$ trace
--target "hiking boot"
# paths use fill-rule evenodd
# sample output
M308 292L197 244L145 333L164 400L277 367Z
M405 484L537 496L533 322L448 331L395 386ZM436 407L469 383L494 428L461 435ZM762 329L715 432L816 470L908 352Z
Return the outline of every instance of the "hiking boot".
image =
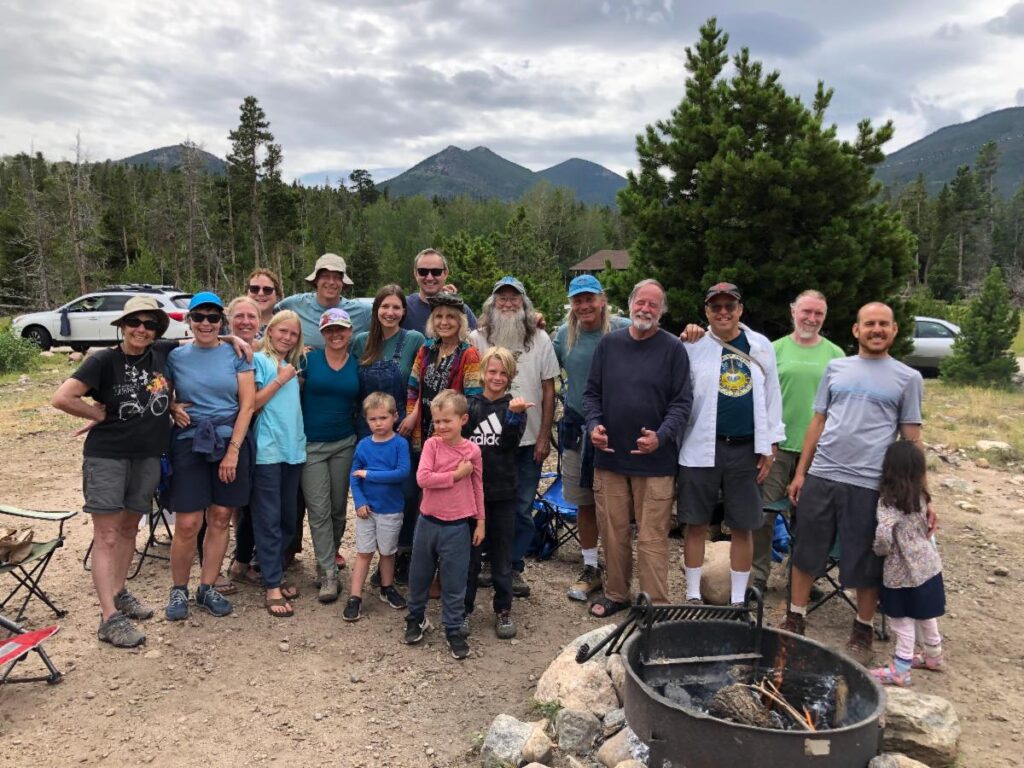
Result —
M806 617L787 609L785 619L778 629L802 636L806 633Z
M525 598L530 596L531 590L529 586L525 581L521 572L513 571L512 576L512 593L515 598Z
M139 620L143 620L152 618L154 614L154 609L150 606L143 603L125 588L121 588L123 589L115 595L114 602L115 609L130 619Z
M484 561L481 565L481 570L477 577L477 584L478 588L489 588L493 587L493 578L489 561Z
M229 615L233 610L232 604L212 586L200 584L196 597L196 606L205 610L215 617L223 617Z
M175 587L171 588L169 600L165 608L165 616L168 621L176 621L185 620L189 614L189 596L187 588Z
M361 610L361 605L362 601L360 597L355 596L351 596L347 601L342 613L342 618L346 621L352 622L357 621L362 617Z
M392 608L398 610L407 608L407 601L392 584L391 586L380 588L379 597L381 601L387 604Z
M469 655L470 649L467 641L460 631L446 633L446 640L451 653L452 657L458 660L464 659Z
M425 617L421 620L410 617L406 618L406 627L403 640L407 644L417 644L423 639L425 631L430 627L429 620Z
M97 634L98 639L119 648L133 648L146 643L146 636L134 626L124 613L119 610L113 613L108 619L101 621Z
M865 624L855 618L849 639L847 640L846 650L859 660L869 657L873 649L873 640L874 634L873 625Z
M511 616L509 611L502 611L496 615L495 628L496 636L500 639L510 639L515 637L517 632L516 626Z
M340 586L336 575L326 575L322 576L318 596L318 602L325 604L332 603L337 600L340 592Z
M579 575L575 583L571 586L567 592L567 597L570 599L583 602L587 601L590 594L598 589L602 586L602 581L600 571L596 566L585 565Z

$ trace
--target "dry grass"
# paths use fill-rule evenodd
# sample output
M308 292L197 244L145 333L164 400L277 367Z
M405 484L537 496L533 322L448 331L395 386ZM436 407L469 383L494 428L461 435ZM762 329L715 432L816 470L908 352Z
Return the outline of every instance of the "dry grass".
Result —
M50 400L58 385L74 370L75 364L68 363L65 355L58 355L43 362L38 369L27 374L12 374L0 376L0 434L10 437L14 436L21 437L52 424L56 420L67 419L69 427L78 421L57 411L50 406Z
M1024 392L1019 390L1007 391L949 385L939 380L930 380L925 383L924 414L924 440L931 444L941 443L953 447L962 448L972 455L981 455L974 447L976 440L996 440L1008 443L1014 448L1014 455L1002 457L1004 461L1024 457ZM999 459L987 453L989 460Z

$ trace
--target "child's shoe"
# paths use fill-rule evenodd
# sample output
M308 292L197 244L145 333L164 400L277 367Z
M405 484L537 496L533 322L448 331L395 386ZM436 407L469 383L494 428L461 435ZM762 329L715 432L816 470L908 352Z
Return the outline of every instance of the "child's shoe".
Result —
M354 622L362 618L361 609L361 598L357 596L351 596L347 601L342 613L342 617L345 621Z
M509 611L502 611L496 615L495 628L496 636L500 639L510 639L516 637L517 629Z
M470 650L469 645L466 639L461 633L461 629L446 633L446 638L452 657L458 660L465 659L469 654Z
M406 618L406 628L403 641L407 644L414 644L418 643L423 639L425 631L430 627L430 622L424 617L421 621L411 617Z
M941 647L940 645L935 652L929 653L926 647L925 653L919 653L914 655L912 663L912 668L917 669L926 669L930 671L942 671L944 668L944 659Z
M896 667L894 662L890 661L888 665L872 669L870 674L881 684L902 687L910 687L912 684L911 674L909 670L905 672L900 672Z
M379 596L380 600L388 605L392 608L398 610L407 608L407 601L393 585L380 588Z

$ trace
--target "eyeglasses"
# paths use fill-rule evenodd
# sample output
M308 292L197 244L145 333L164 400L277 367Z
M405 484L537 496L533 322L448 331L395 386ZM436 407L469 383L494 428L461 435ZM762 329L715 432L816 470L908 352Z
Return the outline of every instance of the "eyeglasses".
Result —
M192 322L199 324L206 322L210 324L217 325L221 324L223 319L223 315L219 313L204 313L196 311L192 311L189 316Z
M711 312L716 313L724 311L730 313L736 310L738 306L738 302L728 302L724 303L710 303L706 305Z
M417 274L421 277L426 277L429 275L434 277L438 277L442 276L444 272L444 268L417 268Z
M123 320L123 325L132 328L137 328L141 326L150 331L158 331L160 328L160 323L154 320L145 320L135 317L128 317Z
M248 290L249 294L258 295L261 293L268 296L274 294L276 290L273 286L248 285Z

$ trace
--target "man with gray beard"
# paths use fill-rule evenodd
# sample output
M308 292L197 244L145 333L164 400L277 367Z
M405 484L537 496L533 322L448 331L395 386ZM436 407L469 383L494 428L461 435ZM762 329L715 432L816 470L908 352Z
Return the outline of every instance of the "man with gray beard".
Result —
M531 592L522 575L525 566L524 557L535 533L531 511L544 461L549 454L555 401L554 381L560 370L552 343L547 333L537 327L537 316L522 283L513 276L505 276L496 283L490 296L484 303L479 321L481 326L468 337L482 355L491 347L500 346L512 351L517 363L517 373L511 384L511 395L541 406L527 410L527 424L516 455L518 499L515 535L512 549L513 593L516 597L526 597Z

